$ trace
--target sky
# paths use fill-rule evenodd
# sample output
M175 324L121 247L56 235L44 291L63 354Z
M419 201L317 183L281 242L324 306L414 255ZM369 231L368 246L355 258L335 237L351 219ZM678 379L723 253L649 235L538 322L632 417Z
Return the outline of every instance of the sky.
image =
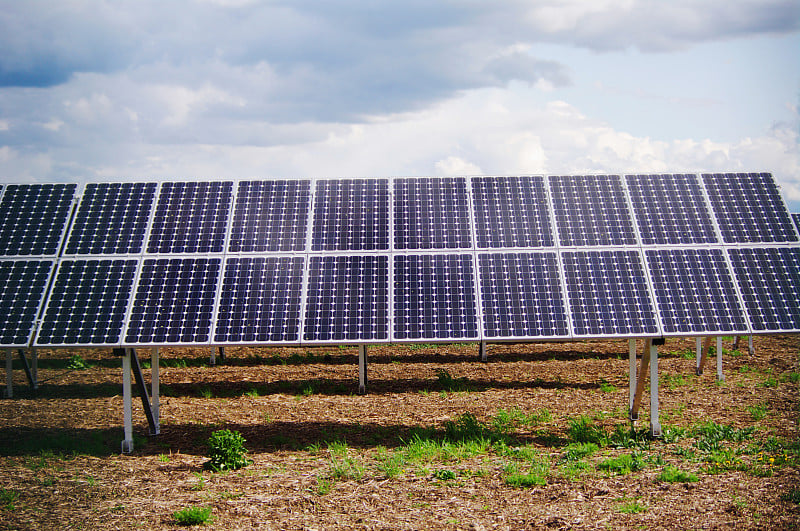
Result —
M370 0L313 1L189 0L180 1L0 0L0 182L63 182L225 178L376 177L380 176L718 172L768 171L775 176L790 210L800 212L800 2L793 0L497 0L490 1Z

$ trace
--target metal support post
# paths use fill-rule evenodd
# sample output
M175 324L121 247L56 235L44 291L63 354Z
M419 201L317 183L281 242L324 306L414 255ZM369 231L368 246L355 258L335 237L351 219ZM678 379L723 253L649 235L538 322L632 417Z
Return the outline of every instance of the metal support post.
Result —
M6 386L5 395L8 399L13 397L13 354L11 349L6 349Z
M696 375L700 375L702 372L701 368L702 366L702 352L703 348L702 345L703 339L700 337L696 337Z
M34 390L38 390L39 386L38 385L38 350L34 347L31 351L31 370L33 378L34 386Z
M210 354L210 365L215 367L216 363L216 349L215 347L211 347Z
M224 364L226 360L225 349L224 347L219 347L218 350L220 361Z
M704 339L701 355L697 365L696 373L698 376L703 374L704 368L705 363L710 349L711 343L712 338L709 336Z
M649 357L650 359L650 435L653 437L661 437L662 431L659 419L658 379L658 350L657 346L648 341L650 353Z
M144 412L149 424L150 431L150 435L158 435L158 426L153 413L149 395L147 388L145 384L138 357L136 353L135 349L128 349L130 352L131 364L137 387L139 391Z
M359 379L359 395L366 395L367 375L367 349L366 345L359 345L358 357Z
M155 423L155 434L160 434L160 387L159 364L159 352L157 347L153 347L151 351L151 394L152 412Z
M637 385L636 364L636 339L629 339L629 414L633 409L634 397Z
M636 387L630 413L630 420L633 421L638 420L638 412L644 388L645 379L648 373L648 369L650 362L650 355L652 348L652 339L646 339L645 342L640 366L637 378Z
M755 352L754 351L753 336L751 335L748 340L748 345L749 353L750 355L754 355Z
M485 341L481 341L479 344L479 357L481 362L487 362L487 346Z
M37 387L37 383L34 378L31 368L26 357L23 349L18 349L18 354L24 371L27 379L32 390L35 390Z
M716 343L716 359L717 381L724 381L724 377L722 367L722 356L723 352L722 343L722 337L718 335Z
M131 368L131 358L130 349L115 349L115 351L119 350L123 350L122 364L123 376L123 412L124 438L121 445L123 453L129 454L133 451L132 408Z

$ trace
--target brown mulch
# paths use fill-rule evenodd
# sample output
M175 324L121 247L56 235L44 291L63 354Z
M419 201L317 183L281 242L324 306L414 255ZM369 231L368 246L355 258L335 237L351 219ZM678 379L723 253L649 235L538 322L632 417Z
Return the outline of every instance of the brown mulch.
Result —
M27 388L23 371L14 365L15 398L0 400L0 529L177 529L173 511L194 505L213 508L214 521L206 529L792 529L800 525L800 506L789 497L800 488L800 471L795 460L756 475L747 469L705 473L701 463L678 456L675 449L691 447L691 439L675 443L653 440L647 453L654 459L642 470L617 476L592 468L572 477L558 472L570 420L583 414L609 430L625 421L628 398L628 341L489 345L489 363L477 360L477 345L440 345L418 348L401 345L369 347L368 395L357 396L357 348L227 348L225 363L208 367L208 349L162 349L161 435L149 439L140 401L133 402L137 447L132 455L120 455L122 409L120 361L108 350L40 351L40 387L35 394ZM695 376L695 361L681 354L694 347L694 340L676 338L659 348L661 424L687 428L706 420L740 429L755 427L753 442L777 438L798 444L798 359L800 336L756 337L754 355L744 354L724 356L725 383L716 382L713 355L703 375ZM514 434L518 445L534 447L552 465L545 485L516 488L504 482L504 458L493 451L466 459L430 463L429 470L410 465L389 479L376 468L382 453L397 451L423 428L442 431L445 424L469 412L488 425L500 409L528 414L548 410L551 417L538 425L520 426ZM217 474L204 470L208 434L222 427L242 432L253 464L238 471ZM328 441L346 441L350 458L363 465L362 477L331 479ZM668 484L656 478L666 462L698 473L698 482ZM69 357L78 354L92 367L84 370L69 370ZM649 400L646 389L637 429L648 426ZM442 467L457 472L454 480L438 480L431 474ZM592 462L631 450L604 448ZM630 514L619 507L635 501L644 510ZM442 375L450 376L458 388L443 388Z

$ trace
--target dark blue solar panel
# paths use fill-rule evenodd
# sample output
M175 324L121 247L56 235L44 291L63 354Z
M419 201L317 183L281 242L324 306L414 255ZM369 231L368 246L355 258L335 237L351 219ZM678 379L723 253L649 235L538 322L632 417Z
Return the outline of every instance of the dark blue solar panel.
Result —
M320 180L316 182L312 244L311 248L315 251L359 250L389 250L389 187L387 179L344 180Z
M744 313L739 303L733 279L727 267L725 258L721 249L673 249L669 250L647 250L646 255L658 306L662 319L663 334L704 333L748 333L748 328Z
M229 247L230 252L295 252L305 250L308 214L310 202L310 180L281 180L279 181L243 181L238 184L237 198L232 223Z
M793 213L792 216L796 227L799 232L800 230L800 213Z
M506 337L525 338L569 336L556 252L546 253L524 253L480 254L478 260L484 323L484 338Z
M399 340L436 339L473 339L478 337L478 325L472 255L468 254L434 254L430 255L395 255L394 260L394 339Z
M468 192L466 180L462 178L399 178L394 180L394 249L451 249L471 247Z
M549 218L544 178L534 176L532 177L475 177L471 178L477 243L478 248L539 247L553 246L553 235Z
M705 201L701 187L695 175L689 174L666 174L662 175L627 175L626 179L642 241L644 245L661 244L695 244L712 243L717 241L711 216Z
M166 182L162 185L147 248L147 253L202 253L223 252L228 214L232 196L232 182Z
M647 282L638 251L626 250L608 251L562 251L562 259L575 335L581 336L632 335L642 334L653 335L659 333L655 316L648 292Z
M703 174L703 180L725 243L793 242L798 241L798 237L774 179L770 173L738 173L736 174Z
M304 257L259 257L227 258L214 336L216 343L232 343L255 342L261 343L282 342L299 342L300 309L304 262Z
M7 185L0 201L0 255L9 256L23 256L56 255L68 221L76 188L76 184L37 184L33 185Z
M60 263L50 294L48 303L36 341L36 345L111 345L119 343L127 307L135 279L138 263L137 259L119 260L65 260Z
M306 301L306 310L303 341L339 341L388 340L388 286L388 256L384 255L366 256L311 256Z
M139 254L143 247L150 213L154 201L157 183L110 183L96 184L87 184L73 222L65 253L70 255L111 254Z
M0 265L0 345L7 346L28 346L46 288L53 264L52 260L1 260Z
M176 258L172 259L148 259L144 260L125 336L124 344L202 343L209 341L214 302L221 266L221 258Z
M800 330L800 247L781 247L779 248L733 248L728 251L753 332L779 332Z
M592 176L565 176L549 178L551 192L560 244L564 246L635 245L637 241L620 177L615 175L596 175Z

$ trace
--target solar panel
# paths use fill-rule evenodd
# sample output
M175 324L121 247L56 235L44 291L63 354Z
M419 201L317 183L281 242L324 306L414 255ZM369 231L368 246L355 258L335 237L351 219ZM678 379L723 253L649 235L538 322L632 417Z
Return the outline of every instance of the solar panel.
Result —
M228 217L232 195L232 182L163 182L161 188L147 248L147 253L214 253L223 251Z
M307 231L307 224L310 201L310 180L280 180L278 181L243 181L238 183L237 197L232 222L229 244L229 252L298 252L304 250Z
M311 249L315 251L344 251L389 250L389 185L387 179L344 179L342 180L320 180L316 182Z
M91 183L86 186L71 228L65 253L69 255L127 254L137 254L142 251L151 209L154 201L157 183Z
M394 248L403 250L471 248L468 190L466 178L396 178L394 182Z
M798 241L798 236L772 175L768 173L739 173L735 174L703 174L703 180L725 243L751 243L794 242Z
M764 248L729 248L728 252L750 322L753 332L756 333L800 331L800 247L784 247Z
M124 339L124 344L183 344L204 343L209 341L214 303L221 266L221 258L150 258L143 261L135 297L132 304Z
M550 177L549 181L560 244L564 246L588 246L633 245L637 244L637 240L620 177L616 175L593 175L589 176L570 176Z
M711 216L706 204L701 187L695 175L687 174L665 174L663 175L629 175L625 177L632 201L634 214L637 222L642 243L646 245L664 244L698 244L713 243L717 241Z
M53 260L0 260L0 345L8 347L27 347L33 334L35 322L39 312L53 265Z
M666 250L646 250L645 254L653 284L664 334L684 334L717 333L744 334L749 332L744 313L739 303L734 282L721 249L670 249Z
M792 216L796 227L799 233L800 231L800 213L793 213Z
M602 251L562 251L561 255L575 336L617 336L658 335L659 331L655 315L648 292L647 282L639 252L632 250L606 250Z
M226 262L214 335L214 343L258 343L299 342L299 327L303 273L305 261L304 257L271 256L267 257L227 257Z
M394 255L394 340L445 339L473 339L478 337L478 326L472 254L424 254L420 255Z
M340 255L336 256L310 256L303 339L309 342L383 340L388 340L389 304L389 272L387 255Z
M546 193L543 177L475 177L471 179L477 243L478 248L551 247L554 243L548 211Z
M484 338L515 338L524 339L539 338L568 337L569 332L560 279L557 256L555 252L536 253L503 253L478 255L479 273L484 332Z
M55 256L58 252L71 211L73 200L77 184L33 184L31 185L7 185L0 201L0 256Z
M139 259L79 259L61 261L58 267L41 325L36 340L36 345L72 345L95 346L119 344L125 316L139 263Z

